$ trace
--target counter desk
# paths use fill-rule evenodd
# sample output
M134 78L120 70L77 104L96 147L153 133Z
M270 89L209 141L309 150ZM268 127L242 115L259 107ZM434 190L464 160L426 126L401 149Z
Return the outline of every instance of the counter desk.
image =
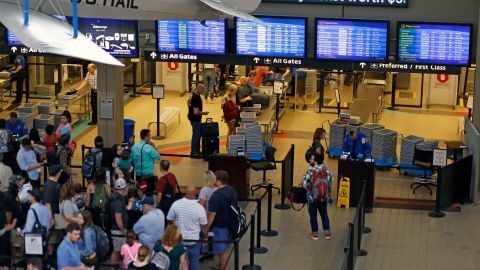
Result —
M344 177L348 177L350 180L350 207L355 207L359 204L363 183L362 185L364 179L366 182L365 203L366 211L370 213L373 209L374 194L375 186L375 162L356 160L348 160L338 159L338 169L337 186L339 188L340 180ZM338 197L338 188L337 189L337 199Z

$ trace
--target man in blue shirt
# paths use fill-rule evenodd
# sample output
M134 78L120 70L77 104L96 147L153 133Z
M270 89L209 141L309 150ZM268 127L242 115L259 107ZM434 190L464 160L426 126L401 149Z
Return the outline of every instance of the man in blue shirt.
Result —
M22 102L23 94L23 90L25 77L27 73L26 70L26 61L23 55L17 55L14 61L14 67L12 67L9 71L11 77L10 82L12 83L16 81L17 82L16 87L17 88L15 101L14 99L13 104L18 104Z
M141 244L147 246L152 250L158 240L163 236L165 225L165 217L162 211L155 207L155 202L153 197L148 196L143 199L142 204L143 216L134 224L133 230L138 236Z
M132 147L131 156L132 162L134 166L136 173L136 179L142 190L148 196L152 196L155 189L154 161L160 159L160 155L156 148L155 144L151 140L151 135L150 130L146 129L142 129L140 133L141 141L137 143ZM143 180L147 183L142 183ZM146 187L142 186L146 184Z
M7 122L5 128L5 129L9 131L16 137L21 138L27 135L28 135L28 129L25 123L22 119L18 119L18 116L16 112L11 112L10 114L10 118Z
M22 171L26 171L28 175L30 182L34 188L40 188L40 176L42 164L37 161L37 157L31 142L29 138L22 139L22 144L20 150L18 151L16 159L19 167Z
M40 203L42 199L42 192L38 189L27 191L30 195L29 200L31 204L29 210L27 214L26 223L21 233L23 235L26 233L32 233L36 219L35 214L36 213L38 217L39 222L49 230L51 226L52 215L48 208L47 208L42 204Z
M81 229L79 225L74 223L71 223L67 226L66 231L67 233L64 239L59 246L57 250L57 270L91 270L92 268L85 266L81 261L81 256L78 247L77 243L80 237L80 231Z
M366 138L365 134L361 132L357 132L354 130L350 130L345 139L343 143L343 152L350 153L350 157L353 159L363 159L369 156L371 152L371 147L369 143Z

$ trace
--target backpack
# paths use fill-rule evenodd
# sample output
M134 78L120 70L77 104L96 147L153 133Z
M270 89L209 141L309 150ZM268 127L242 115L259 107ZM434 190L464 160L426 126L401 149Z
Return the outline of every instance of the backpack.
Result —
M106 261L111 253L110 242L107 234L103 229L96 225L94 225L94 227L96 235L96 252L99 263L100 262Z
M230 219L229 217L228 224L228 229L229 231L232 235L232 239L236 239L240 236L246 231L247 227L246 215L242 208L240 207L236 201L232 201L220 190L215 191L218 192L223 196L227 201L229 205Z
M319 171L312 169L308 170L312 173L312 182L310 191L312 195L310 196L316 201L326 201L328 198L328 187L329 185L327 177L327 170L326 166L322 166L320 171Z
M95 185L94 190L94 198L92 203L92 207L95 208L103 208L103 207L106 203L108 199L108 198L105 186L102 184L100 185Z
M175 182L177 187L177 193L175 192L174 187L172 187L170 183L169 178L173 176L172 174L168 174L168 179L166 176L165 179L166 183L165 184L164 190L163 190L161 199L159 203L158 208L161 209L164 214L167 215L173 203L177 200L181 198L180 187L179 189L178 183L175 178Z
M154 253L151 259L151 263L152 263L160 270L168 270L170 265L170 259L168 255L163 251L165 251L163 247L164 246L162 246L160 251Z
M223 116L226 121L230 121L237 118L237 108L233 101L229 100L223 105Z
M102 151L98 151L95 153L94 154L92 150L90 150L84 160L83 163L81 171L83 176L87 179L89 180L93 179L95 173L96 167L96 155Z

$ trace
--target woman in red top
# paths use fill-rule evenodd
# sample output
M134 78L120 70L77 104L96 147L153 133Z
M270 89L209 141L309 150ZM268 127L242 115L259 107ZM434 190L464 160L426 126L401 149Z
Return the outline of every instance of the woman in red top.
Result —
M46 126L45 130L46 134L43 138L42 140L44 144L44 146L48 149L46 150L47 156L47 162L50 164L56 160L57 140L56 136L54 133L54 126L50 124Z
M265 79L267 75L273 73L272 71L268 70L268 67L264 66L257 66L255 70L256 74L256 75L253 80L253 84L257 87L260 87Z

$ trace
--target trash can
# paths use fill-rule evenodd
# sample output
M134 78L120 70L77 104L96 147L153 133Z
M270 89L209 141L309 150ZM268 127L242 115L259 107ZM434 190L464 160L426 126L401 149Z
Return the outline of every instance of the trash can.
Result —
M128 145L129 148L133 147L135 139L134 137L135 129L135 121L130 119L124 119L124 140Z

